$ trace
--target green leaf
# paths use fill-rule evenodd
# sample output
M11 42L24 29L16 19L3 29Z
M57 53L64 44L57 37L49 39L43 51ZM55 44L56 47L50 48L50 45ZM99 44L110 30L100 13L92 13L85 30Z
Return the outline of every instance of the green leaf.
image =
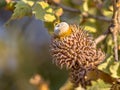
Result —
M22 0L22 1L31 6L33 6L35 2L35 0L31 1L33 0Z
M106 61L100 65L99 64L98 69L103 71L104 72L109 74L110 75L112 76L110 77L116 78L120 78L120 60L119 62L115 62L114 59L115 58L111 55L112 56L108 57Z
M108 57L106 61L98 66L98 69L106 73L111 74L110 70L109 69L112 63L114 62L113 57L112 55Z
M52 36L54 28L54 24L51 22L44 22L44 25L47 29L50 35L51 34Z
M12 15L12 16L10 20L19 19L25 16L31 16L32 15L32 11L31 7L27 4L21 1L18 1L16 5L15 4L15 9L13 14Z
M7 4L5 0L0 0L0 8L5 7Z
M39 2L37 2L33 8L33 13L34 13L36 18L40 20L48 22L52 22L56 19L54 13L53 14L53 9L49 6L50 5L43 1Z
M92 33L96 33L97 29L96 31L96 25L95 27L96 20L94 19L88 19L88 21L84 23L86 30Z
M115 78L120 78L120 62L114 62L110 67L109 69L111 73L111 76Z
M92 82L92 86L87 86L87 90L110 90L111 86L111 85L104 82L103 80L99 79L96 81L92 81L91 84Z

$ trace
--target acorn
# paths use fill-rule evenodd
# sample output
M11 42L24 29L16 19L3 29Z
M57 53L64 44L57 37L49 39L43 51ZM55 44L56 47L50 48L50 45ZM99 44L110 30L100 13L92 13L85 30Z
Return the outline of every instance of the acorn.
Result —
M95 69L98 65L104 61L105 57L104 51L103 53L101 50L102 49L97 49L96 46L96 44L93 39L92 36L90 36L88 32L81 27L77 25L70 25L65 22L60 22L62 23L57 24L54 29L54 34L51 40L50 48L50 52L54 63L61 68L65 67L70 70L70 79L73 83L77 85L81 84L84 87L87 82L85 80L86 73L90 70L91 70Z

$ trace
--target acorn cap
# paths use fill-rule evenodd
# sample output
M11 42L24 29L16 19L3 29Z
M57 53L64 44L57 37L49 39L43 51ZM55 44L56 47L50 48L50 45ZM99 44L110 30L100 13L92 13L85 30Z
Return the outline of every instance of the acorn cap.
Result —
M53 61L54 63L62 68L64 66L68 69L75 65L76 62L79 63L80 66L86 68L93 68L97 66L99 64L105 59L105 55L101 50L96 48L96 45L91 36L82 28L76 25L70 25L71 31L72 29L72 34L68 36L63 38L64 39L59 39L53 38L51 42L50 51L53 58Z

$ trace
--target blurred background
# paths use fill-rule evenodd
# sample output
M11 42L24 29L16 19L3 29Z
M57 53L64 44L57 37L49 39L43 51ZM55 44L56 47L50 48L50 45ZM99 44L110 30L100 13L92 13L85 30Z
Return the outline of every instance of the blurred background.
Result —
M111 22L111 18L113 14L113 10L112 3L110 0L0 0L0 90L74 90L71 83L68 80L68 71L63 69L62 70L52 63L52 60L49 51L49 47L51 36L55 22L65 21L66 22L70 24L77 24L81 26L85 26L85 29L90 32L93 37L96 38L101 35L108 31L108 28ZM108 61L107 60L114 60L113 55L113 44L111 35L108 36L108 37L98 44L98 47L102 49L106 54L106 60L107 64L105 62L105 65L101 66L104 70L108 71L110 67L111 65L115 63L110 62L110 66ZM115 73L119 71L120 63L118 68L117 66L117 69L107 72L110 76L115 74L118 78L120 77L120 73ZM120 54L120 36L118 43L119 47L118 49ZM99 89L96 85L99 85L98 83L92 86L94 87L92 88L97 87ZM110 79L111 77L109 79L108 76L104 78L111 80ZM75 90L83 90L79 88ZM100 84L100 87L105 85L101 84L103 85ZM92 89L87 89L90 90L94 90ZM108 33L107 32L106 37ZM21 2L16 2L19 1ZM38 3L35 2L37 1ZM97 90L96 88L94 89ZM112 89L115 90L117 89Z
M12 13L11 11L8 11L4 9L0 9L0 90L38 90L35 86L31 84L32 82L34 85L36 78L34 79L35 76L39 80L41 76L51 89L52 90L57 90L63 85L67 78L67 73L65 70L61 70L53 64L52 63L49 53L49 48L50 35L49 35L47 30L44 26L44 24L42 21L38 20L37 20L33 17L25 17L19 20L15 20L10 23L10 24L6 26L5 24L6 22L10 17ZM43 90L48 90L46 89L40 89ZM30 79L33 78L32 80Z

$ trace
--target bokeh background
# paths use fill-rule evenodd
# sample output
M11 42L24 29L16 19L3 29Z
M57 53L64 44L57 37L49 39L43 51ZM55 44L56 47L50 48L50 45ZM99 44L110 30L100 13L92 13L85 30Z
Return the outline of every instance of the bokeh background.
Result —
M49 49L50 35L48 34L48 30L44 27L44 23L42 21L38 20L37 20L33 17L25 17L19 20L15 20L10 23L10 24L6 26L5 24L6 22L10 17L12 13L11 11L7 11L3 9L0 9L0 90L37 90L35 86L30 83L30 79L37 74L41 76L44 80L45 82L49 83L49 88L50 86L51 90L57 90L64 84L66 80L68 75L66 71L65 70L61 70L53 64L49 53Z
M116 84L113 83L113 81L116 82L117 78L120 78L120 62L114 62L114 53L113 51L114 45L112 36L107 28L111 25L111 20L113 13L113 5L112 0L0 0L0 90L74 90L72 85L68 80L69 74L67 70L58 68L55 64L52 63L52 59L49 52L49 46L51 38L51 34L53 33L53 29L55 22L65 21L70 24L77 24L81 26L85 26L85 30L87 30L93 36L95 40L101 35L107 37L102 41L98 43L97 47L101 48L106 54L106 59L104 63L100 65L98 69L102 71L98 76L101 76L97 78L96 74L90 77L100 79L98 78L102 77L100 80L96 81L92 85L88 90L100 90L100 88L107 90L113 85L118 86L120 89L120 82ZM120 58L120 35L118 35L118 54ZM75 90L84 90L79 88ZM107 81L110 85L106 84L106 80ZM120 6L119 2L117 6ZM114 78L116 80L110 80ZM68 87L70 89L64 89ZM112 90L117 90L116 88Z

